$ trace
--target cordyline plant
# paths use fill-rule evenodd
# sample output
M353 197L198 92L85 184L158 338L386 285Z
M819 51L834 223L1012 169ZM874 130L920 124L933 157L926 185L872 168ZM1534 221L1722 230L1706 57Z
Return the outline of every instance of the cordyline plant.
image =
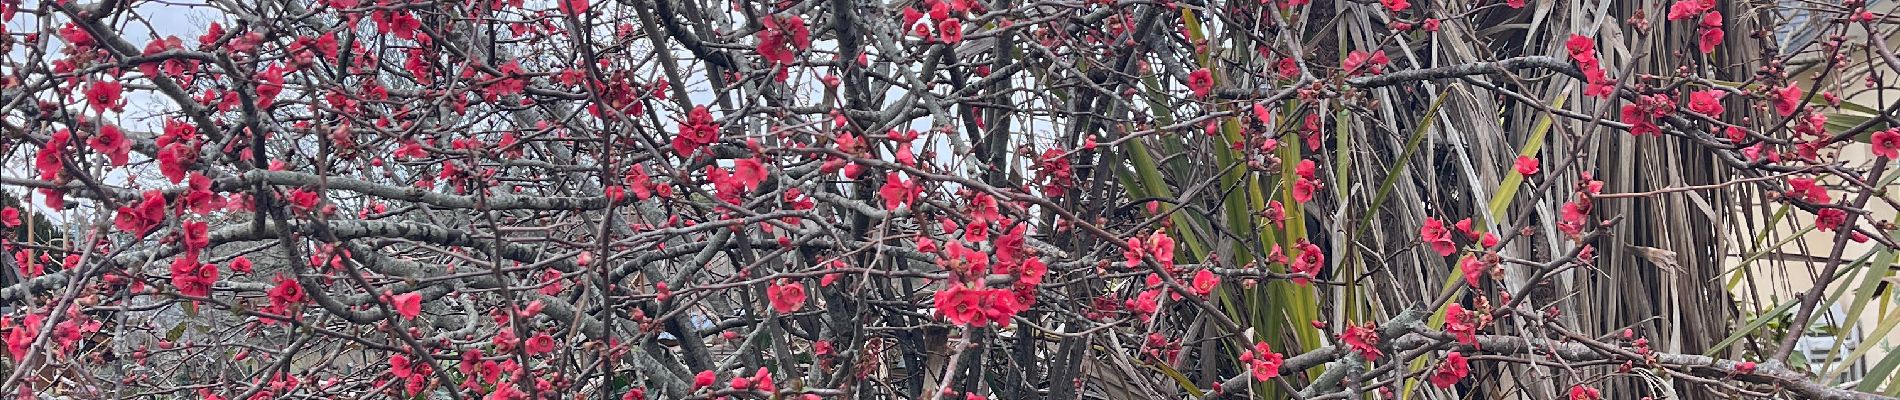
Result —
M1857 382L1794 349L1831 306L1868 310L1875 284L1842 296L1851 282L1881 282L1893 260L1888 165L1900 150L1900 101L1861 106L1842 97L1886 87L1896 18L1852 0L1840 4L1721 1L1071 1L293 0L176 2L0 0L0 121L7 193L0 327L7 349L0 393L21 398L849 399L1470 398L1888 398L1900 358L1886 357ZM1752 279L1765 268L1789 268L1817 283L1781 303L1754 304ZM1822 39L1798 44L1772 31L1798 11ZM1827 237L1825 248L1779 249L1800 234Z

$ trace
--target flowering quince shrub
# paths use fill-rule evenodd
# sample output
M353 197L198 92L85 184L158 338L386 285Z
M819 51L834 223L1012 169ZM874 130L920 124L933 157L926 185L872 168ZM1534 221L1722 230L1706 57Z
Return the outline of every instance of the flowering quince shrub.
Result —
M1836 372L1789 357L1803 331L1858 266L1854 252L1894 250L1890 163L1900 155L1900 108L1855 99L1888 99L1895 60L1882 36L1900 19L1862 4L1613 1L1582 14L1565 2L1255 1L1238 2L518 0L347 0L157 3L0 0L0 117L0 273L0 395L16 398L846 399L1477 398L1882 398L1884 377L1835 386ZM1794 292L1774 328L1741 324L1740 309L1768 310L1721 285L1765 264L1767 252L1799 254L1820 284ZM1822 39L1795 43L1772 31L1790 11L1804 11ZM1787 225L1826 245L1775 249Z

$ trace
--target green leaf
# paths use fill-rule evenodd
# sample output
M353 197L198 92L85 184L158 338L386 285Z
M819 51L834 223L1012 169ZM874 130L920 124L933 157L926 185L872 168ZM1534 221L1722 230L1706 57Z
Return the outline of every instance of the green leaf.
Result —
M1177 385L1187 391L1192 397L1197 398L1204 396L1204 392L1195 385L1185 376L1171 367L1163 363L1150 363L1143 364L1152 369L1153 369L1173 379Z
M1900 375L1894 375L1895 368L1900 366L1900 351L1889 351L1883 358L1870 369L1854 390L1865 392L1876 392L1882 383L1887 383L1890 389L1900 389L1900 381L1894 378L1900 378Z
M1893 253L1888 251L1878 253L1871 265L1877 268L1862 269L1862 277L1850 300L1850 305L1840 329L1851 333L1858 324L1861 316L1870 300L1876 297L1874 292L1879 288L1880 281L1891 273L1888 268L1893 262ZM1890 316L1883 318L1876 329L1879 333L1867 336L1875 338L1884 337L1884 332L1892 330L1893 324L1900 321ZM1831 381L1847 364L1842 364L1824 376L1824 381ZM1858 358L1873 346L1864 345L1855 350L1855 355L1850 360ZM1838 353L1847 341L1836 341L1829 354ZM1864 264L1864 261L1857 261L1856 264ZM1862 260L1867 258L1863 255Z

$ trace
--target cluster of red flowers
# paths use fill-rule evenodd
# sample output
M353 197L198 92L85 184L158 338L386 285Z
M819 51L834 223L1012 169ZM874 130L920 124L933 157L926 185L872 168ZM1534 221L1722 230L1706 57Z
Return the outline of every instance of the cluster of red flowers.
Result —
M1603 182L1593 179L1591 174L1585 172L1575 188L1576 198L1562 205L1558 227L1560 231L1574 239L1580 237L1588 221L1588 217L1593 207L1592 197L1601 192Z
M1680 0L1671 5L1667 20L1672 21L1701 17L1698 26L1698 48L1703 54L1711 53L1723 40L1725 36L1723 29L1723 18L1720 12L1714 10L1716 3L1711 0Z
M215 264L200 263L198 257L194 254L188 254L174 259L170 266L171 281L181 294L186 296L205 297L209 295L211 288L218 278L219 274L219 267Z
M294 279L280 275L274 278L276 285L267 292L268 305L261 310L267 313L295 317L292 313L294 306L307 301L307 294L301 284ZM274 319L267 318L260 320L264 323L268 324L275 323ZM232 269L236 270L234 264Z
M794 63L797 51L808 50L811 44L810 31L801 15L793 15L785 17L777 17L769 16L762 18L763 28L758 34L757 53L776 69L775 79L782 82L789 77L789 66Z
M1607 98L1614 94L1615 82L1607 78L1605 71L1602 67L1596 53L1594 39L1585 36L1573 34L1566 42L1566 49L1571 59L1577 63L1582 74L1586 77L1587 85L1584 91L1585 96Z
M947 288L936 292L934 296L935 307L951 322L961 325L982 326L993 322L1006 327L1011 318L1030 306L1021 301L1017 291L1006 289L972 288L960 283L953 283Z
M1479 286L1486 273L1495 269L1496 265L1495 257L1473 255L1462 258L1459 262L1460 271L1467 284L1473 287ZM1450 233L1442 228L1442 223L1438 223L1435 219L1428 219L1425 227L1422 231L1422 236L1437 249L1441 249L1441 256L1449 256L1451 251L1442 251L1443 248L1455 248L1455 243L1451 242ZM1472 227L1472 222L1468 217L1454 224L1454 228L1461 233L1466 239L1474 242L1483 248L1487 249L1497 246L1501 240L1493 233L1488 231L1480 232ZM1436 236L1423 236L1428 234ZM1433 229L1436 223L1437 228Z
M696 107L688 113L687 119L679 123L679 132L672 141L672 146L677 154L683 158L691 158L697 150L712 144L718 140L720 127L714 120L710 112L706 106L701 105Z
M1390 64L1390 60L1383 50L1368 52L1355 50L1349 53L1347 57L1342 63L1342 68L1348 76L1355 76L1369 74L1381 74L1385 66Z
M1067 152L1057 149L1047 149L1037 160L1038 180L1041 184L1042 191L1045 196L1056 197L1063 196L1071 188L1075 188L1074 171Z
M1433 385L1442 388L1449 388L1469 375L1469 360L1460 353L1455 351L1449 353L1444 361L1427 380Z
M1256 342L1252 349L1246 350L1239 356L1239 361L1249 366L1249 371L1255 380L1263 382L1279 376L1279 370L1283 362L1283 355L1273 351L1269 343L1263 342Z
M1445 330L1450 333L1461 343L1472 346L1477 346L1476 333L1490 323L1492 317L1487 313L1467 310L1459 303L1454 302L1448 305L1446 316Z
M1420 234L1421 240L1427 244L1437 253L1442 257L1448 256L1457 252L1457 245L1451 238L1450 232L1441 221L1428 217L1425 221L1420 230Z
M1311 160L1303 160L1296 165L1295 172L1298 178L1293 185L1293 197L1296 202L1303 205L1310 201L1323 186L1317 176L1317 165Z
M1662 130L1655 120L1675 112L1677 107L1675 100L1666 94L1653 94L1639 97L1635 103L1622 105L1620 112L1622 121L1631 125L1629 132L1633 135L1638 136L1650 135L1655 136L1662 136Z
M1375 361L1384 353L1377 347L1380 337L1374 322L1368 321L1363 325L1353 324L1349 322L1340 336L1340 342L1345 344L1350 349L1360 354L1368 361Z
M962 0L924 0L920 5L929 10L928 15L933 24L921 22L927 13L913 6L903 9L903 25L917 36L928 39L933 38L932 32L935 31L935 39L952 45L961 42L963 35L963 28L959 17L971 12L981 12L981 2Z
M950 273L948 286L934 294L934 306L947 320L960 325L983 325L991 323L1007 326L1012 317L1034 304L1036 289L1048 272L1048 266L1026 246L1027 226L1002 216L996 197L984 193L966 192L965 196L971 200L965 209L970 222L960 225L947 218L940 220L941 231L947 234L961 230L961 238L951 237L941 249L934 240L920 235L915 241L918 251L937 254L939 266ZM992 276L1008 277L1009 286L998 288L988 287ZM1000 235L991 235L993 226L1005 227ZM988 253L975 246L988 242Z

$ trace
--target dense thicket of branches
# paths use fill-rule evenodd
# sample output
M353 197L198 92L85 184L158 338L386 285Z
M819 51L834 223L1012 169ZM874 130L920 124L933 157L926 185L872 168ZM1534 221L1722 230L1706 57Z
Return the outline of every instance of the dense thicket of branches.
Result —
M1833 372L1790 356L1804 331L1860 270L1849 243L1892 249L1886 171L1900 144L1899 101L1863 106L1841 98L1886 91L1878 72L1900 66L1885 41L1895 20L1860 5L1701 0L1561 2L1255 1L775 1L608 0L74 2L1 0L0 125L7 168L0 185L22 200L6 208L0 328L8 348L3 391L25 398L820 398L1502 398L1881 398L1882 381L1835 387ZM1778 224L1817 229L1832 238L1801 271L1821 283L1780 308L1731 299L1735 254L1757 254ZM1771 30L1799 10L1823 38L1794 47ZM1840 157L1872 148L1872 162ZM1779 318L1773 329L1737 321Z

